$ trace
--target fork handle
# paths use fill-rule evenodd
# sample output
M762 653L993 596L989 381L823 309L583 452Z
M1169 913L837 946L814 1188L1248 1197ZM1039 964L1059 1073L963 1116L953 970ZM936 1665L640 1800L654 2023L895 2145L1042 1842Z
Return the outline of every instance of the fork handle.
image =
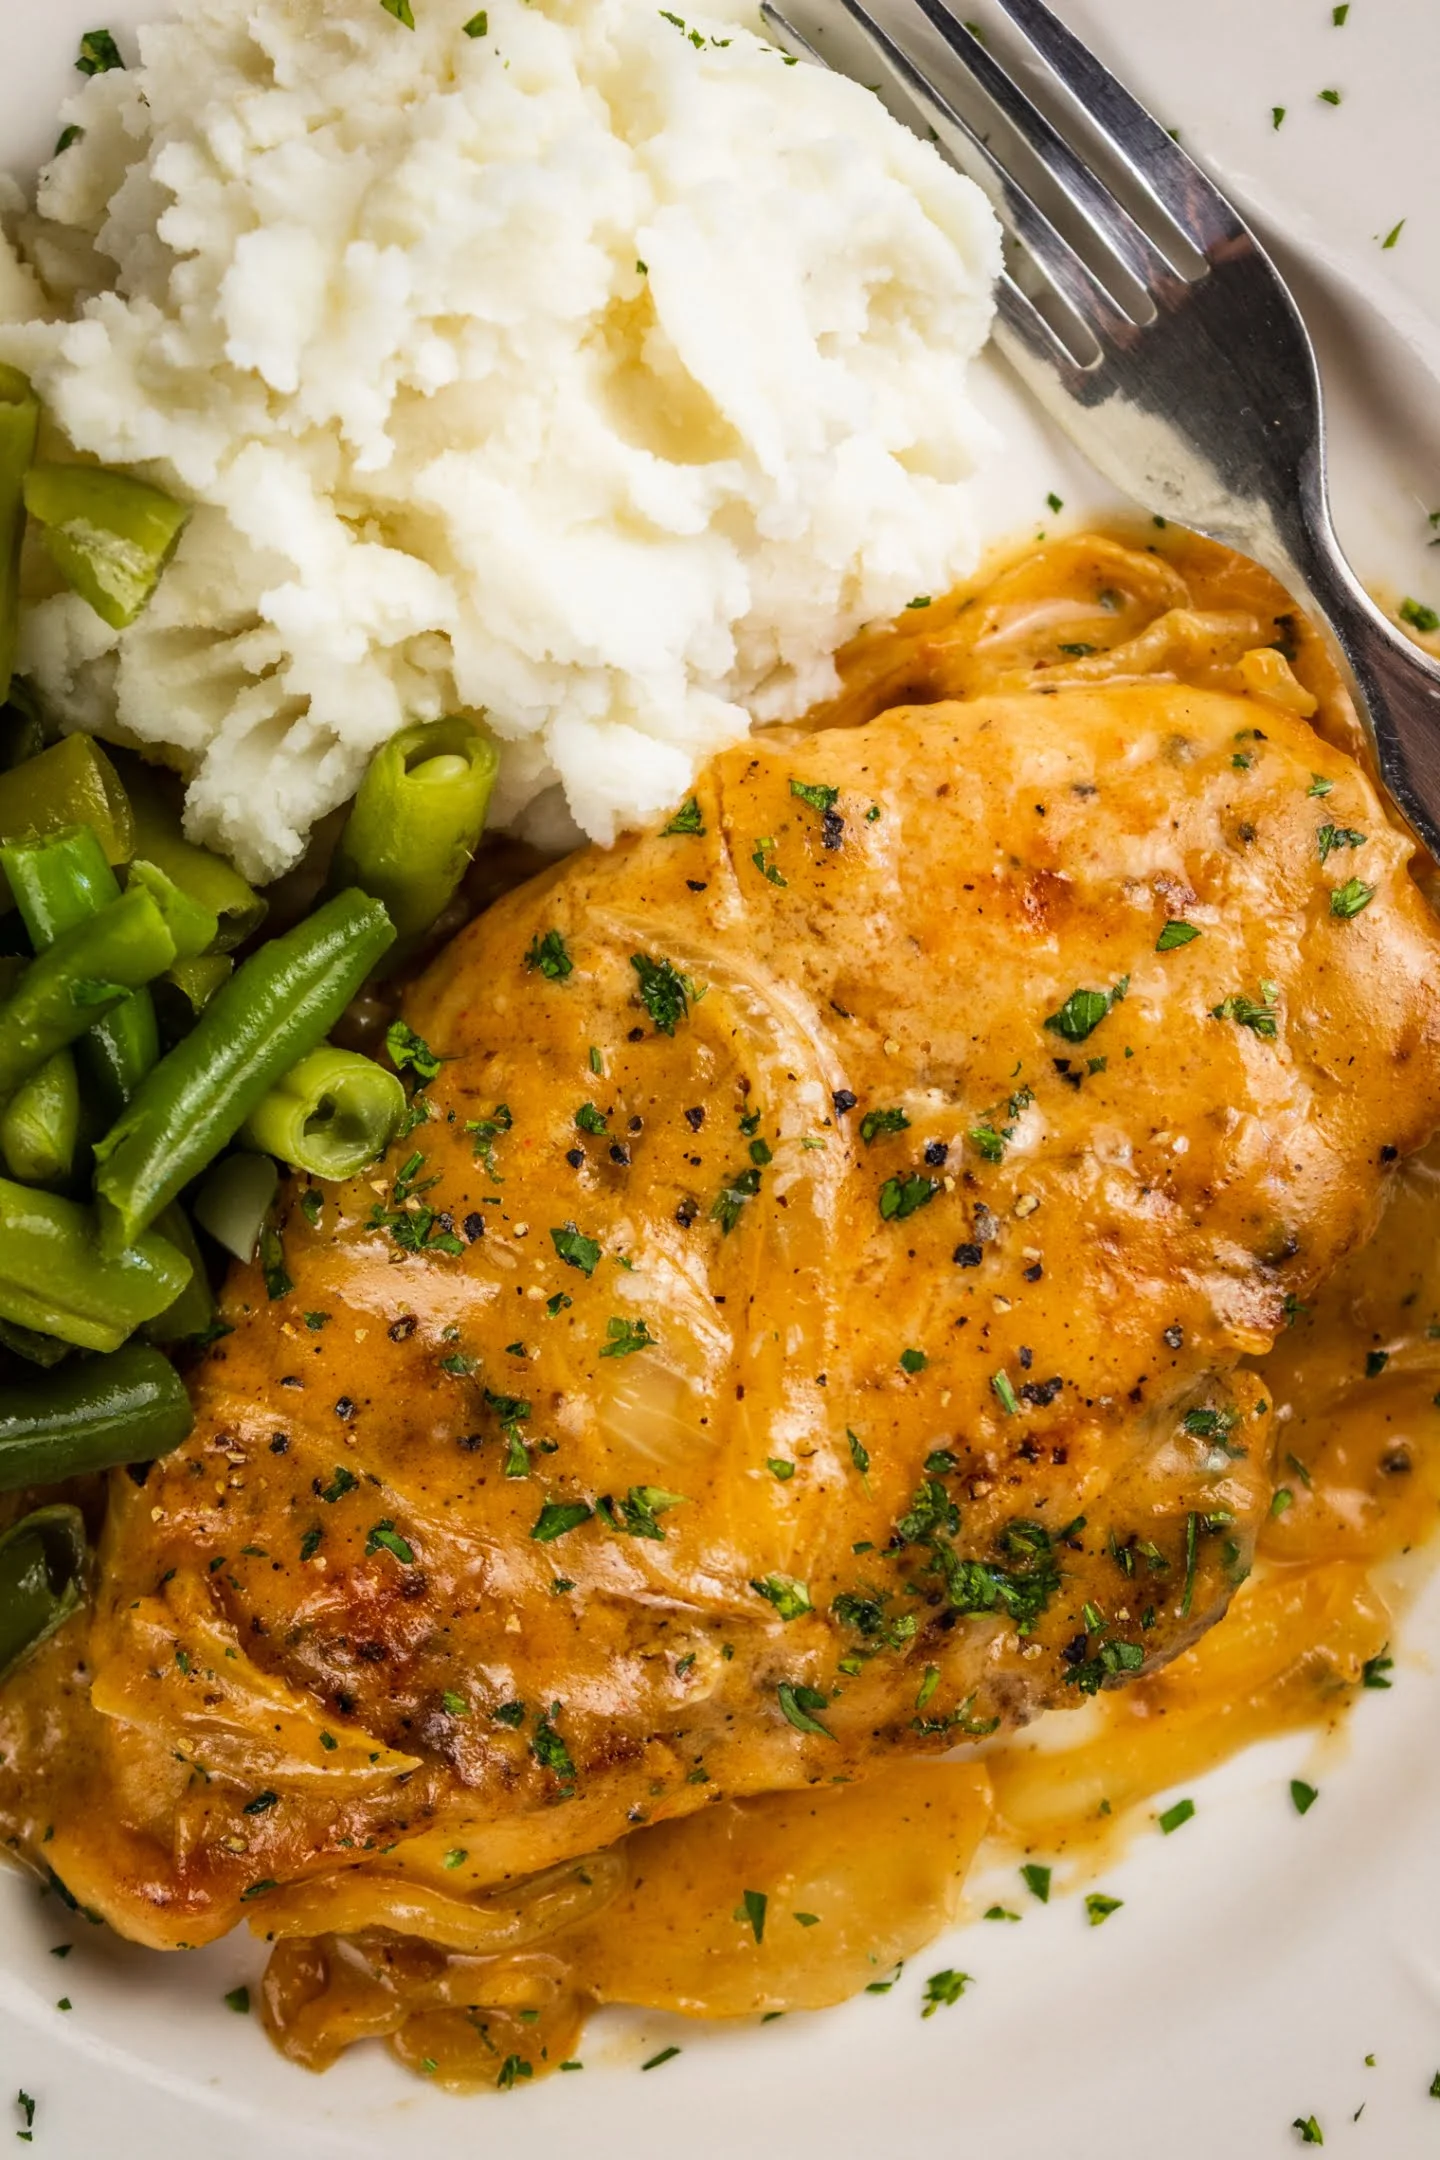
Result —
M1361 586L1328 527L1328 517L1317 531L1315 521L1306 521L1304 558L1292 568L1332 632L1350 672L1383 781L1396 804L1433 857L1440 859L1440 667L1387 619Z

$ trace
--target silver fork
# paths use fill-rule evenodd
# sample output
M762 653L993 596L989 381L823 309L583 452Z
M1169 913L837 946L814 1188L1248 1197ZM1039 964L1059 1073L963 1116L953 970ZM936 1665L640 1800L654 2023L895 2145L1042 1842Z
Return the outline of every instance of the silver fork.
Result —
M1432 855L1440 855L1440 671L1370 600L1341 552L1328 506L1321 384L1312 343L1288 288L1251 230L1201 168L1041 0L995 0L1046 71L1085 115L1117 169L1128 177L1143 224L944 0L909 0L935 33L928 39L956 96L980 91L1010 144L997 149L993 127L976 125L915 55L915 37L883 26L860 0L805 0L837 29L840 10L947 149L989 192L1013 245L999 291L995 340L1026 385L1097 469L1143 507L1252 555L1329 625L1358 694L1382 780ZM830 64L770 0L761 9L777 41L798 59ZM1038 191L1017 173L1026 160L1043 177ZM1049 185L1059 225L1036 198Z

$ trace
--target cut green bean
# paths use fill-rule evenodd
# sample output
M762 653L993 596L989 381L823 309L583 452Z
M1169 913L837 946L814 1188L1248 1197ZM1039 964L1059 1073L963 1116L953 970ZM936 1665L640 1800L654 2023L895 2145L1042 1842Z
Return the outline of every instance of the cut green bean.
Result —
M36 952L48 949L56 937L86 921L119 896L120 887L97 836L88 826L72 826L45 837L0 848L0 858ZM78 1046L89 1077L95 1082L109 1118L117 1116L161 1052L151 992L142 988L89 1030ZM192 936L203 925L191 925Z
M350 1178L382 1155L401 1127L408 1105L400 1080L363 1055L325 1045L300 1060L265 1097L248 1118L242 1132L251 1145L323 1180Z
M33 1651L52 1635L85 1603L87 1552L83 1520L76 1507L58 1504L32 1511L0 1535L0 1684Z
M24 481L34 457L40 406L28 378L9 365L0 365L0 705L9 697L18 639L20 556L25 524Z
M156 904L146 892L127 893L56 940L32 962L0 1010L0 1102L7 1102L24 1080L58 1050L69 1045L138 989L174 963L175 943Z
M0 1318L88 1350L114 1351L140 1326L169 1309L188 1281L189 1261L156 1232L144 1233L128 1248L112 1256L101 1250L95 1211L70 1200L0 1178Z
M23 483L25 509L39 523L47 550L69 585L116 631L129 627L144 609L175 550L190 514L189 507L155 487L122 473L79 465L41 463L32 466Z
M178 1202L172 1202L162 1212L156 1223L156 1230L190 1262L191 1276L173 1304L142 1330L149 1340L160 1343L177 1343L201 1335L214 1321L215 1305L202 1253L186 1213Z
M207 908L175 882L166 872L151 862L138 857L128 866L126 890L138 888L149 893L162 914L174 940L178 961L191 961L210 951L218 933L218 919L214 911Z
M24 1183L48 1185L62 1182L72 1174L80 1128L80 1093L74 1060L69 1050L59 1050L19 1087L0 1116L0 1152L10 1175Z
M128 1245L227 1143L286 1071L325 1038L369 972L395 939L385 908L360 891L339 894L294 928L261 946L219 990L192 1030L148 1075L128 1109L99 1145L96 1188L107 1247Z
M179 790L173 776L132 760L126 763L125 777L135 822L135 853L162 869L182 890L217 917L216 951L231 952L255 932L267 913L267 904L226 860L186 840L181 832Z
M12 679L10 698L0 710L0 772L8 772L39 754L45 747L44 728L38 712L28 698L22 698L22 686L18 679Z
M362 781L335 855L332 885L355 885L383 902L403 942L428 931L450 901L481 837L500 756L493 739L462 715L404 728L376 753Z
M0 1348L30 1363L48 1369L61 1362L71 1354L71 1345L0 1318Z
M196 1192L193 1210L196 1220L228 1252L244 1263L254 1258L265 1221L278 1189L279 1179L275 1163L269 1156L239 1150L214 1164Z
M133 1344L109 1357L83 1362L6 1393L0 1408L0 1492L45 1484L163 1456L182 1443L193 1426L193 1410L184 1386L172 1365L158 1350Z
M114 766L90 737L74 734L0 776L0 845L38 838L74 826L88 827L97 837L108 864L127 863L133 852L134 824L129 801ZM0 877L0 909L12 906L9 884Z

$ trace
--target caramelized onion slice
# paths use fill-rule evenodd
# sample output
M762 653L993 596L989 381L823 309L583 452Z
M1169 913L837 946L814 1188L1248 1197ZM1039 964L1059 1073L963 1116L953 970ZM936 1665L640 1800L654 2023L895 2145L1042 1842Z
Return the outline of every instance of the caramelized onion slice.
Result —
M293 1885L269 1894L250 1917L253 1930L270 1940L323 1934L356 1935L376 1927L469 1954L497 1955L536 1944L600 1911L622 1891L628 1873L625 1844L554 1868L525 1881L480 1897L461 1897L396 1874L359 1868Z
M631 1882L602 1914L547 1946L571 1965L580 1986L599 2001L622 2002L712 2018L827 2006L850 1997L882 1971L915 1952L955 1918L965 1873L988 1822L991 1796L985 1770L972 1764L943 1761L905 1764L861 1784L719 1802L699 1814L637 1833L630 1839Z

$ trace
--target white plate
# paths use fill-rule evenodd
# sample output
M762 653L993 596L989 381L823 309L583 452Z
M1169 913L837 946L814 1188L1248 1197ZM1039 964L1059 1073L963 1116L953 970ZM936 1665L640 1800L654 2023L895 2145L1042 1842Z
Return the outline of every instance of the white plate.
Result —
M973 1928L937 1946L890 1995L770 2026L704 2029L657 2017L606 2015L586 2035L586 2072L513 2095L456 2102L401 2076L377 2050L362 2050L321 2081L287 2067L221 1997L262 1963L248 1942L170 1960L126 1951L17 1879L0 1881L0 2139L10 2095L22 2087L38 2099L34 2149L56 2160L149 2160L185 2149L219 2160L338 2154L450 2160L499 2146L511 2160L582 2148L590 2160L725 2160L746 2151L840 2160L982 2153L986 2160L1261 2160L1297 2149L1293 2119L1316 2114L1330 2149L1408 2160L1440 2151L1440 2103L1427 2090L1440 2065L1440 1853L1430 1796L1440 1789L1439 1581L1407 1621L1392 1693L1363 1697L1344 1744L1319 1756L1305 1737L1245 1754L1196 1788L1198 1818L1175 1839L1141 1836L1103 1881L1125 1908L1097 1932L1074 1896L1027 1908L1022 1927ZM1440 605L1440 561L1426 519L1440 503L1440 15L1434 0L1354 0L1343 28L1321 0L1064 0L1062 11L1216 170L1284 254L1322 340L1341 531L1365 580ZM155 0L50 0L42 9L7 0L0 143L17 173L47 152L79 34L102 15L119 31L158 11ZM987 485L987 526L997 538L1050 524L1044 496L1062 494L1068 519L1106 507L1106 493L990 367L983 394L1005 429L1010 453ZM977 1976L962 2003L921 2022L922 1975L950 1961ZM1302 1772L1322 1787L1322 1800L1302 1822L1291 1809L1285 1781ZM684 2052L640 2083L639 2063L673 2039ZM76 1940L63 1964L49 1947Z

